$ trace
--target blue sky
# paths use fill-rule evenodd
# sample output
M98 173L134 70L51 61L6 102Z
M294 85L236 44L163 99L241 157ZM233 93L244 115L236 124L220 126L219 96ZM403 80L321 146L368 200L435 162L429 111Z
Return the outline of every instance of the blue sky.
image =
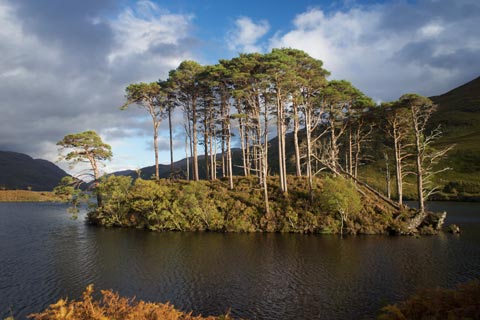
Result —
M182 0L178 1L92 0L77 1L55 0L0 0L0 149L22 152L53 161L57 159L56 142L66 134L94 129L113 147L114 159L105 167L105 171L139 168L153 163L150 122L141 111L134 108L122 112L117 109L124 101L124 89L128 84L141 81L148 82L163 78L184 59L192 59L204 64L213 64L219 59L230 58L241 52L266 52L276 47L291 47L303 50L315 58L322 60L332 79L346 79L377 101L392 100L407 92L415 92L428 96L440 94L479 76L480 66L480 3L476 0L362 1L351 0L330 2L309 0L247 1ZM175 140L177 160L183 158L182 115L177 113L175 120L177 127ZM163 126L160 140L161 160L168 163L168 137Z

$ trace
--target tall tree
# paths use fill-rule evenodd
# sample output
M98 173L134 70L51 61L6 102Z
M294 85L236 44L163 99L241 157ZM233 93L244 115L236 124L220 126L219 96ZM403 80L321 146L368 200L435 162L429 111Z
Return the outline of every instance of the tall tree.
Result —
M371 141L373 130L376 125L376 112L374 111L375 105L372 99L362 94L355 98L347 114L348 128L347 146L348 146L348 169L347 171L356 178L358 177L358 168L361 162L367 160L367 158L364 154L364 149Z
M427 125L432 113L436 111L437 106L428 98L415 94L406 94L400 97L400 103L408 108L410 112L410 116L411 126L414 138L414 149L415 163L417 182L417 187L418 205L421 212L425 212L425 202L432 193L435 192L435 187L432 188L431 179L435 174L449 169L444 168L434 171L434 167L438 162L453 146L448 147L440 150L433 150L432 143L442 135L438 127L428 133L427 129Z
M252 165L264 193L264 201L266 214L269 215L268 191L267 184L268 162L268 118L267 103L265 103L268 86L266 79L265 68L263 64L263 55L256 53L254 54L242 54L237 58L232 59L230 66L232 71L232 79L234 88L233 93L240 115L237 117L240 122L240 129L245 138L244 166L248 166L246 172L248 174ZM252 158L248 159L251 151Z
M313 176L314 174L312 166L314 155L314 144L320 137L312 137L322 122L324 111L321 102L320 95L328 83L326 78L329 74L328 70L323 69L323 61L314 59L303 52L298 52L297 58L296 71L297 76L295 80L296 92L298 107L303 115L305 124L306 146L306 174L308 179L310 198L313 199Z
M315 97L319 91L326 83L325 77L328 76L328 72L322 68L322 62L312 58L303 51L290 48L274 49L270 55L276 58L278 74L281 81L276 84L280 84L285 100L289 107L290 115L284 112L286 122L293 122L293 130L295 161L295 169L297 177L302 175L301 164L301 159L299 139L299 134L301 122L301 114L302 103L304 103L309 93L308 87L312 88L317 87L316 89L310 90L311 98Z
M322 101L326 114L326 123L329 139L329 149L327 165L332 171L335 174L339 174L341 167L339 160L340 145L341 141L340 139L348 127L349 123L349 118L354 112L355 106L358 104L362 105L362 102L368 100L363 93L362 93L350 83L344 80L335 80L330 82L322 93Z
M233 98L232 95L233 88L232 71L229 66L230 66L229 61L225 60L221 60L219 64L213 66L209 69L209 73L214 93L219 101L217 102L219 105L219 116L221 124L221 141L222 163L222 177L228 176L230 189L233 189L233 170L231 144L232 133L231 124L231 109L232 107L231 102Z
M188 123L189 134L191 143L190 142L193 158L193 164L192 168L193 174L193 180L199 180L198 154L197 150L198 140L197 132L198 116L197 112L198 102L200 97L199 78L200 73L203 71L203 67L195 61L187 61L182 62L177 69L171 71L169 77L172 84L173 91L176 97L176 101L181 105Z
M156 180L159 180L159 170L158 147L158 132L160 124L166 113L168 105L167 92L162 88L160 84L156 82L146 83L130 84L126 89L126 103L121 108L121 110L126 110L130 105L134 104L148 112L151 118L153 127L153 141L155 157L155 176Z
M410 124L408 110L397 101L382 104L382 110L384 113L384 131L391 140L393 146L395 170L395 176L397 195L397 201L401 206L403 203L403 181L409 172L408 168L409 164L407 161L412 155L410 150L412 146L411 139L411 126Z
M170 165L170 170L172 176L175 170L174 165L173 139L172 115L175 109L176 105L175 97L172 91L172 85L170 81L165 81L159 80L158 83L160 86L162 91L166 93L166 100L167 105L166 108L166 112L168 116L169 136L170 160L171 164Z
M72 166L78 163L89 163L91 170L91 175L93 178L93 186L97 199L97 204L100 208L102 205L102 200L101 193L97 191L98 182L99 184L100 173L99 169L100 161L110 160L112 156L111 148L110 145L104 143L95 131L85 131L85 132L67 135L61 140L57 144L62 150L66 149L70 151L65 155L61 154L61 158L71 162Z
M288 194L287 177L286 146L286 139L287 125L289 121L289 109L291 108L294 95L296 80L296 74L295 74L297 50L291 49L273 49L272 52L265 57L266 71L270 84L270 89L274 97L275 112L277 120L277 131L279 167L280 189L284 194ZM298 174L298 165L297 172Z

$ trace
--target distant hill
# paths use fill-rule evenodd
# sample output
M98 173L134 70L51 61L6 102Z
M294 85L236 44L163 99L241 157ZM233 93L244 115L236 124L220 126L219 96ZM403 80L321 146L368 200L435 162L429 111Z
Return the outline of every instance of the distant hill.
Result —
M455 145L454 149L449 152L447 157L439 164L439 168L448 167L452 170L445 171L434 180L446 194L450 194L443 198L471 200L480 199L480 77L440 95L429 97L439 107L433 115L429 123L430 128L436 128L439 124L443 135L434 146L438 148ZM379 190L384 190L385 186L383 174L384 163L381 159L362 168L361 173L363 179ZM415 183L409 183L404 191L405 196L413 197L415 193Z
M454 172L461 174L472 175L471 178L480 179L480 77L477 78L442 95L430 97L434 103L438 105L438 110L432 117L431 122L431 126L440 125L444 135L439 141L439 145L456 144L449 156L449 166L453 168Z
M467 112L480 112L480 76L475 79L450 91L441 95L437 96L430 97L435 103L439 105L438 113L444 113L456 111Z
M35 159L25 154L7 151L0 151L0 188L5 189L29 189L36 191L51 191L60 181L62 177L68 175L66 172L54 164L46 160L39 159Z
M155 174L155 166L150 166L139 169L139 171L136 170L128 170L118 171L110 174L118 176L129 176L133 178L137 178L139 172L143 179L148 179L152 178ZM233 170L235 175L240 175L243 169L239 168L242 161L241 149L233 148L232 151L233 166ZM185 158L181 159L181 160L174 162L174 176L180 178L185 178L186 174L187 162ZM167 178L171 177L171 169L170 165L160 164L159 167L159 174L160 178ZM200 179L204 179L206 175L205 166L204 155L198 155L199 163L199 173ZM221 156L219 153L217 156L218 165L221 165ZM190 176L191 174L192 159L194 158L190 158ZM218 168L218 175L222 171Z

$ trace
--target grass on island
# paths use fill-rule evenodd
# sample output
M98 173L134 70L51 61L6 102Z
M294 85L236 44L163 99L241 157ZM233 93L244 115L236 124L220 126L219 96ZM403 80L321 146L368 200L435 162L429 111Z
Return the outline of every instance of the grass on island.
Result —
M0 190L0 202L57 202L62 200L52 192L44 191L15 190Z

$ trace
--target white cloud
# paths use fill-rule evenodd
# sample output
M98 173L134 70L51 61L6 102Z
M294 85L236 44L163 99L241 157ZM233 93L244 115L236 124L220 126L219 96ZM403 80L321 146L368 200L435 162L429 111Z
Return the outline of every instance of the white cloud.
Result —
M418 92L425 95L439 94L475 77L480 69L480 60L474 58L475 53L480 54L479 38L475 30L480 30L480 21L478 17L479 5L450 1L445 10L428 1L421 1L415 4L399 3L401 4L388 3L377 5L351 8L346 10L327 13L318 8L314 8L296 16L293 22L294 28L288 32L277 34L270 39L270 47L291 47L300 49L323 61L326 69L332 72L332 79L347 79L366 93L378 100L396 99L404 92ZM473 6L471 15L462 14L467 8L467 4ZM466 67L466 61L473 62L474 66Z
M441 33L444 29L444 27L439 24L435 22L433 22L428 24L427 24L420 29L419 32L421 36L428 38L437 36L441 34Z
M115 19L110 22L114 35L116 46L108 58L112 64L116 59L130 55L141 54L147 52L153 48L164 45L170 45L175 46L179 45L181 41L188 37L188 32L191 25L192 15L171 14L163 11L154 3L150 1L139 1L135 7L128 7Z
M38 13L38 3L0 0L0 98L0 150L12 150L55 161L57 152L55 142L67 134L93 129L106 138L105 142L114 145L112 162L108 163L106 171L133 165L125 162L134 146L129 148L119 141L128 137L130 142L142 146L135 154L134 166L145 166L153 163L153 154L144 149L143 142L151 139L151 127L149 123L137 121L138 117L149 116L140 110L134 110L130 113L120 111L119 107L124 101L124 88L130 83L142 81L154 81L167 75L168 71L178 66L179 61L192 57L191 50L195 40L190 37L191 15L177 15L164 11L151 1L141 1L121 11L111 18L93 14L97 7L84 9L89 14L70 11L68 5L62 2L64 8ZM56 9L57 2L46 0L43 5ZM62 27L69 28L69 32L57 31ZM97 6L97 2L90 2L91 6ZM68 15L76 15L69 19Z
M229 49L233 51L244 53L259 52L263 51L262 45L258 43L261 38L271 29L268 22L264 20L259 21L256 23L247 17L239 17L235 22L235 27L228 32L227 39L227 44Z

